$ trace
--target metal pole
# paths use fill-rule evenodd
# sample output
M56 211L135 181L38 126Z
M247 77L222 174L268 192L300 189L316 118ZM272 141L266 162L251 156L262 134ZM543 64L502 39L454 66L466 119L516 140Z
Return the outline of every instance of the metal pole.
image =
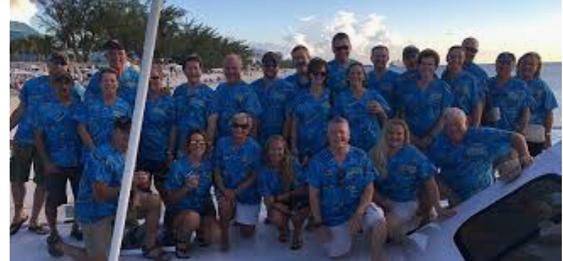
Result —
M148 18L145 34L140 78L138 84L132 122L132 126L128 143L128 148L122 181L112 238L109 260L113 261L117 261L119 257L124 228L133 176L137 154L138 144L140 139L140 135L148 87L148 80L152 63L159 18L163 0L153 0L152 2L150 14Z

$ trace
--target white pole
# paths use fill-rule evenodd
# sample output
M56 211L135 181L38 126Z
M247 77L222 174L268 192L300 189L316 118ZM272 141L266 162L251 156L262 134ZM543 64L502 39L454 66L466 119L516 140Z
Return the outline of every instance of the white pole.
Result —
M127 210L135 165L143 118L148 87L148 80L152 63L159 18L163 0L153 0L149 17L146 26L140 77L138 84L135 104L132 121L132 126L128 143L128 148L122 181L112 238L109 260L114 261L118 260L120 252Z

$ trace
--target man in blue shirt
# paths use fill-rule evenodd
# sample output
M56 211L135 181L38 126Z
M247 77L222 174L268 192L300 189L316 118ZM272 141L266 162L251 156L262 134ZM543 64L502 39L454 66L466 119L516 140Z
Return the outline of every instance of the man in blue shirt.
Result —
M205 130L208 128L208 119L212 112L211 109L213 103L214 91L207 85L201 82L203 62L199 56L195 55L190 55L184 60L183 69L185 75L188 80L184 83L174 89L173 97L175 109L175 122L173 126L173 139L175 139L175 146L169 148L169 154L182 154L184 149L187 135L196 129Z
M318 236L330 257L341 257L351 250L352 237L356 236L363 228L370 228L369 234L371 241L370 248L372 260L384 260L383 246L387 237L387 232L383 210L371 202L374 190L373 183L378 175L374 167L364 151L349 145L350 133L348 123L344 118L337 117L329 122L328 133L329 147L318 153L312 160L308 168L310 205L314 221L313 225L316 229Z
M52 82L55 76L66 72L68 68L68 61L67 57L60 53L54 53L50 55L47 64L48 76L40 76L27 81L24 85L19 94L19 99L20 103L10 116L10 130L18 126L14 139L11 158L10 156L10 173L11 191L14 203L14 214L10 228L10 234L12 235L18 232L22 225L29 219L29 230L35 233L43 235L49 232L47 228L38 224L38 217L45 200L45 193L44 178L41 167L41 163L38 157L34 143L33 124L33 119L32 114L38 106L45 102L54 101L56 97ZM23 210L23 205L26 193L25 183L29 180L32 161L34 168L34 181L36 184L31 217L27 216Z
M478 88L483 92L489 77L484 69L483 69L478 65L474 63L475 56L478 52L479 46L478 40L472 37L468 37L463 40L462 45L465 51L465 59L463 69L468 72L472 75L477 79Z
M298 45L293 48L291 52L293 65L296 71L295 73L285 78L285 80L294 85L295 91L294 95L298 95L298 93L309 88L309 83L310 81L307 73L307 69L309 62L311 58L308 49L302 45Z
M328 71L327 86L330 91L331 103L333 102L335 97L348 87L346 81L347 77L346 72L349 65L355 61L349 58L351 49L351 44L349 36L346 33L340 32L333 36L332 41L332 50L334 54L334 59L328 62Z
M80 181L80 189L75 203L76 219L83 225L85 249L63 243L61 237L49 238L48 242L50 250L71 256L76 260L106 260L110 248L114 217L116 213L121 185L125 164L125 155L127 150L131 123L130 118L118 118L113 125L111 141L98 146L88 157L85 162L83 175ZM160 260L168 260L165 253L156 244L158 226L161 210L161 201L157 195L142 191L140 185L145 182L147 172L136 172L133 182L132 192L128 214L141 214L145 219L146 232L142 249L143 256Z
M373 64L374 70L368 73L368 84L367 88L376 90L380 93L390 106L392 110L396 109L394 100L395 82L400 73L392 71L387 68L387 64L389 60L389 51L387 47L383 45L378 45L373 47L371 51L371 60Z
M82 106L77 111L74 118L79 122L78 127L78 132L84 146L84 152L93 151L95 147L111 141L112 123L116 118L123 117L131 117L132 112L129 104L121 98L117 96L117 72L110 68L102 70L99 74L102 80L102 96L98 98L94 98L90 100L86 100Z
M468 122L465 114L460 108L448 108L445 113L445 130L430 147L428 155L440 170L438 179L444 183L441 193L445 194L453 206L466 200L489 186L494 182L493 165L496 161L503 160L508 157L506 161L498 166L508 166L513 168L499 168L500 179L506 181L514 180L520 174L518 170L520 165L524 167L529 166L532 162L524 137L520 134L493 128L479 127L468 127Z
M262 111L262 107L256 94L250 85L241 80L242 61L240 56L236 54L230 54L225 57L224 71L226 82L220 84L216 89L211 114L209 118L208 134L211 144L217 139L231 134L231 130L229 123L233 115L240 112L245 112L251 115L255 124ZM256 135L256 129L252 129L251 133Z
M279 64L281 60L280 56L273 52L266 52L262 58L262 67L264 76L260 79L254 81L251 85L258 97L260 105L264 108L259 118L258 135L258 142L263 145L271 135L281 135L287 138L289 131L289 124L287 112L288 108L293 97L293 91L294 87L288 82L278 77Z
M72 115L77 106L79 101L72 99L71 94L73 84L73 80L69 74L61 74L54 79L53 84L56 89L58 100L51 102L46 102L39 105L33 115L34 119L33 121L35 141L37 151L41 159L44 172L47 192L47 197L45 207L45 212L49 227L51 232L49 237L58 237L59 235L56 225L57 221L57 208L61 205L67 203L66 187L68 180L71 184L74 197L77 196L81 165L80 152L81 146L76 127L76 121L73 120ZM73 231L79 231L75 223L73 227Z
M109 40L103 45L106 52L105 56L109 64L109 67L116 71L119 83L118 88L118 96L125 100L133 107L134 107L139 77L139 72L134 67L130 65L127 59L127 54L124 47L116 40ZM102 91L102 83L101 71L92 76L86 89L85 96L86 101L93 99L100 98Z

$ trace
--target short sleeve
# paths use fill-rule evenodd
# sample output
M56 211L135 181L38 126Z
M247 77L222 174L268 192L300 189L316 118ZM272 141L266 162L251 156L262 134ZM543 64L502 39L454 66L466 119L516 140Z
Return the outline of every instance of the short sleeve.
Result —
M181 172L178 162L174 162L168 172L168 173L165 184L165 188L168 190L176 190L181 188L183 184L179 182L177 181L179 181L178 177Z
M264 197L267 197L272 196L272 190L273 192L272 186L271 188L273 181L272 183L270 172L265 168L260 168L258 171L258 178L257 176L258 184L258 190L260 194Z
M262 108L257 95L249 86L248 96L247 94L246 100L245 107L244 109L254 117L258 117L262 112Z

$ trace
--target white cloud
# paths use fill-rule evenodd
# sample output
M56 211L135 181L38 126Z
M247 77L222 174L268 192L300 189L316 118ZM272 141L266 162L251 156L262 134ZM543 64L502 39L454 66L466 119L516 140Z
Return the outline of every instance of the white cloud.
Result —
M38 10L34 2L35 1L27 0L10 0L10 19L13 20L27 23L29 24L30 23L30 19L36 14Z
M302 22L309 22L315 19L316 19L316 15L312 15L304 17L303 17L299 19Z
M345 32L350 36L352 44L352 50L351 57L365 63L369 63L370 49L377 44L385 44L391 49L391 57L396 57L400 52L404 42L400 34L389 29L385 24L385 17L374 13L368 15L364 17L359 17L353 12L343 11L339 11L332 17L327 18L309 17L301 18L297 25L289 28L289 33L284 37L287 47L286 53L295 45L300 44L307 46L313 56L319 56L325 59L329 60L333 58L331 47L331 40L333 35L339 32Z

